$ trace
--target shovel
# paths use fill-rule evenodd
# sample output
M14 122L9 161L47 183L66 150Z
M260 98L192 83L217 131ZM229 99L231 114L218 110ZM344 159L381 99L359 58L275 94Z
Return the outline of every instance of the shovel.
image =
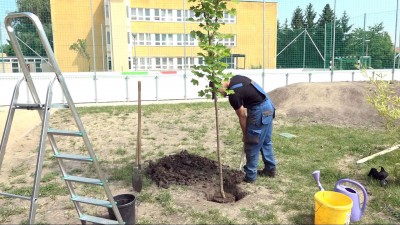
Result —
M244 152L245 149L243 144L243 147L240 161L239 170L242 170L242 167L245 162L245 150Z
M136 154L136 164L133 169L132 186L135 192L141 192L142 188L141 166L140 158L141 148L141 81L138 81L138 128L137 135Z

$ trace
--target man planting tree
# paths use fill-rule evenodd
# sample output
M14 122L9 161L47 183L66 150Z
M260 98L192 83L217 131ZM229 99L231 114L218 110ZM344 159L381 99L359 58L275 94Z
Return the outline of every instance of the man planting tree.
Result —
M254 183L258 175L262 176L275 177L276 173L276 162L274 156L272 138L273 120L275 117L275 108L273 102L265 91L256 83L247 77L239 75L237 75L226 81L222 81L221 84L222 88L218 88L218 92L225 96L228 96L230 104L236 112L239 119L240 126L243 134L242 140L244 143L244 149L247 161L244 170L246 174L244 181L248 183ZM264 161L264 169L257 172L257 168L259 159L259 152L261 152L263 163ZM231 90L231 92L227 94L226 90ZM211 82L209 86L214 86ZM247 117L246 114L246 108L247 110Z

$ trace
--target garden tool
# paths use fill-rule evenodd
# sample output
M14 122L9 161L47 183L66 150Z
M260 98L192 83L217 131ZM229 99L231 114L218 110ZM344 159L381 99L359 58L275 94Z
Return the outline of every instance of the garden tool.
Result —
M243 145L241 157L240 162L239 170L242 170L243 165L245 162L245 149L244 145Z
M137 133L136 154L136 164L133 169L132 186L135 192L141 192L142 187L141 166L141 139L141 81L138 81L138 128Z

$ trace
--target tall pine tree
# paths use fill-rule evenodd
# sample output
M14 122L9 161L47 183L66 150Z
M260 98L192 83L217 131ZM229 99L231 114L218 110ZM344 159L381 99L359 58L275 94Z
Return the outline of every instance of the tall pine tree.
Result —
M292 17L291 25L292 29L300 29L304 27L303 13L302 12L301 8L298 6L295 10Z
M315 27L315 23L314 21L316 17L316 13L313 8L313 6L310 2L309 5L307 5L304 15L304 19L306 28L310 29Z

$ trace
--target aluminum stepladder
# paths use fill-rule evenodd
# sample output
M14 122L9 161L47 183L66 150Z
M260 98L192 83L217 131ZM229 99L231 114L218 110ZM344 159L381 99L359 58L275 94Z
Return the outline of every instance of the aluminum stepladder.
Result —
M27 11L22 13L12 13L7 15L5 19L5 25L12 45L22 69L24 76L16 85L14 91L7 118L1 142L0 151L0 170L3 161L15 111L21 109L37 110L41 118L42 122L33 188L31 196L23 196L0 192L0 195L13 198L18 198L30 201L29 224L34 224L42 169L43 165L46 140L48 139L58 163L64 180L69 191L71 199L74 205L82 224L89 222L100 224L124 224L121 215L102 171L82 122L76 108L57 63L55 57L45 33L42 24L37 16ZM13 19L22 18L25 17L30 19L35 27L48 58L50 64L53 69L56 76L52 80L48 87L45 104L42 104L39 97L29 71L13 28L11 23ZM69 108L79 131L71 131L51 129L49 127L50 108L60 108L60 106L64 108ZM69 154L60 152L54 136L73 136L82 139L89 155L83 155ZM92 163L97 175L95 178L89 178L70 175L65 166L64 161L70 160L85 163ZM104 190L108 200L103 200L77 195L72 184L77 183L102 186ZM116 220L112 220L100 217L88 215L83 210L81 204L85 204L105 207L113 210ZM33 99L34 104L18 103L19 87L23 81L25 81ZM66 104L52 104L52 86L57 78L62 92L66 100Z

